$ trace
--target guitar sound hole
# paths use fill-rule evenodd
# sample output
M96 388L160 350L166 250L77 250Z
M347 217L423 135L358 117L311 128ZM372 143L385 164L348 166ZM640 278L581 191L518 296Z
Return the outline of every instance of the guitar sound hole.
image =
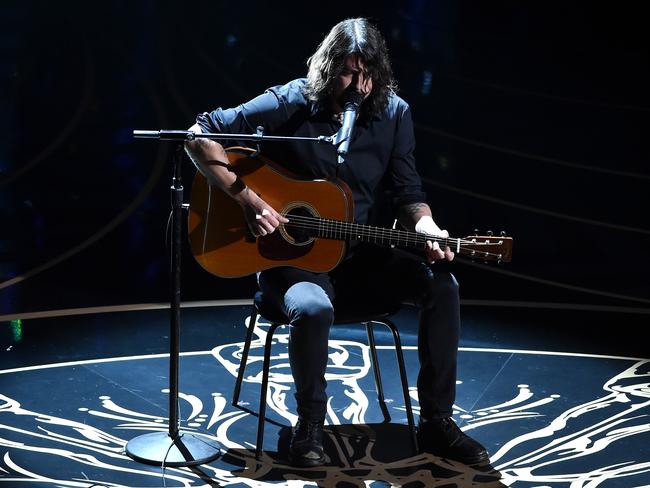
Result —
M288 238L298 245L304 244L312 240L312 238L315 234L316 224L311 222L311 219L314 219L314 215L307 207L294 207L284 215L291 221L283 226Z

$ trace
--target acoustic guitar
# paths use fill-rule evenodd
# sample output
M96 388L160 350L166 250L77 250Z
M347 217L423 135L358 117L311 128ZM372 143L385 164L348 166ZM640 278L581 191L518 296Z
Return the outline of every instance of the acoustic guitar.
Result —
M314 272L327 272L336 267L345 256L347 242L357 240L385 246L425 250L426 240L437 241L442 249L448 245L454 252L487 261L510 262L512 250L512 238L503 236L470 236L462 238L444 238L403 230L357 224L353 222L354 213L352 192L342 180L306 180L293 177L269 160L247 148L234 148L227 151L230 167L248 187L289 220L269 235L255 238L250 231L241 209L233 199L219 188L208 184L206 178L197 171L191 191L188 228L191 250L198 263L209 272L221 277L240 277L274 267L291 266Z

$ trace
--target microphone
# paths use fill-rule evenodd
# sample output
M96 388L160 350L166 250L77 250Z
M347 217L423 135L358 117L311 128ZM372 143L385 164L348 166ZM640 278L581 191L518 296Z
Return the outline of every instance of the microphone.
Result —
M352 90L346 93L344 107L344 111L342 119L342 126L338 133L336 134L335 143L338 144L337 152L339 156L344 156L348 152L353 130L355 125L359 107L364 98L363 94ZM338 162L342 162L340 157Z

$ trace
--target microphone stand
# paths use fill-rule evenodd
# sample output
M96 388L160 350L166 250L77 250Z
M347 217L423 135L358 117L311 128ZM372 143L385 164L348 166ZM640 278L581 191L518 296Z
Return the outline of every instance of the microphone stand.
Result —
M169 375L169 421L168 432L154 432L140 435L127 442L126 454L137 462L159 466L182 467L204 464L217 458L221 453L221 444L215 439L204 435L179 431L179 379L180 320L182 228L183 220L183 193L181 165L183 157L183 143L200 137L216 140L238 140L258 142L258 150L260 141L276 141L299 140L323 143L334 143L334 136L302 137L264 136L262 127L258 127L256 135L197 133L185 130L133 130L134 138L156 139L175 142L177 146L173 156L172 167L171 203L172 207L172 234L170 256L170 348Z

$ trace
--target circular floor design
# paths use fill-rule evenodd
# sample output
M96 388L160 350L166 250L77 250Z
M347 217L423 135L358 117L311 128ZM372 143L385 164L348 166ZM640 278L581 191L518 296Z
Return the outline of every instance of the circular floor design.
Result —
M263 462L258 464L253 458L256 418L230 405L232 385L238 370L242 341L228 341L208 351L197 351L181 354L180 394L181 430L204 434L221 442L224 455L199 469L153 467L134 462L122 452L127 441L144 433L167 430L168 394L168 357L163 354L88 360L0 371L0 483L10 486L118 487L153 486L385 486L499 486L543 487L642 486L650 484L650 362L641 359L500 349L462 348L460 354L455 419L465 431L483 443L491 453L491 466L474 468L409 451L408 434L392 347L380 344L379 352L392 421L384 425L376 398L367 346L352 329L330 340L328 427L325 443L331 462L324 468L305 470L288 467L284 461L290 426L295 420L291 378L286 355L287 331L276 333L267 416L275 422L267 422ZM241 399L255 410L259 391L261 352L266 324L260 323L252 350ZM410 384L414 384L418 358L414 345L407 345L405 352ZM417 413L417 391L410 392Z

